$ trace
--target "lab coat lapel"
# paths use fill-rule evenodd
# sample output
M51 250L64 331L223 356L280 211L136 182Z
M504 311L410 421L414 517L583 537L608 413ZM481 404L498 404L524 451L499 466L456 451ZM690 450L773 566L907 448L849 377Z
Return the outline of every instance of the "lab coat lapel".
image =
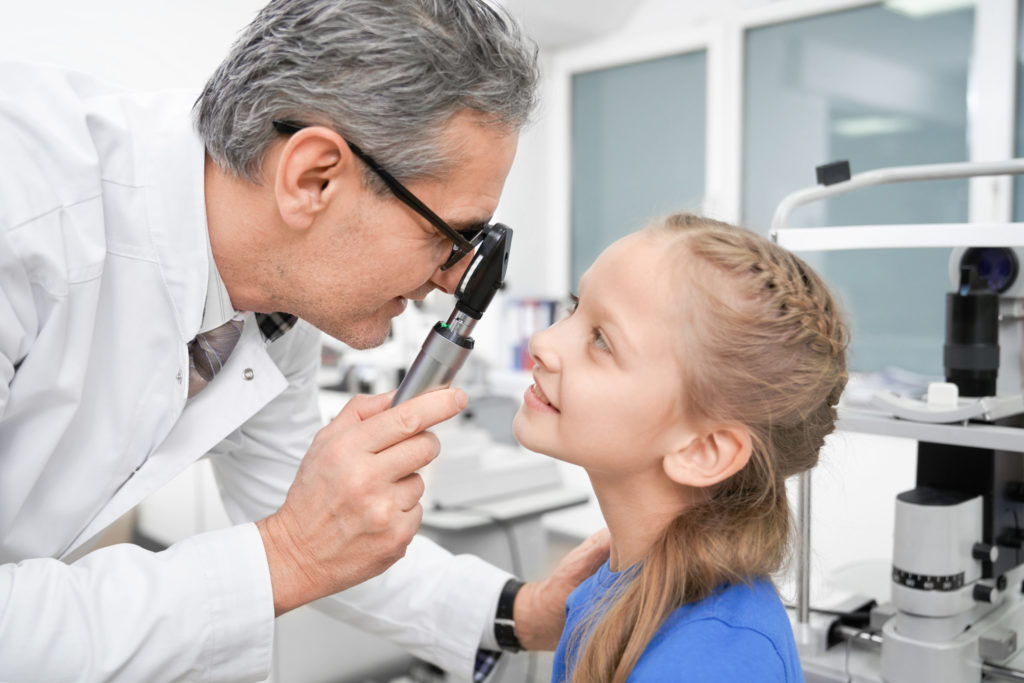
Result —
M64 556L91 539L150 494L160 488L237 429L287 387L287 380L267 353L265 342L251 313L246 319L240 340L221 371L210 384L189 401L181 415L164 440L69 547Z

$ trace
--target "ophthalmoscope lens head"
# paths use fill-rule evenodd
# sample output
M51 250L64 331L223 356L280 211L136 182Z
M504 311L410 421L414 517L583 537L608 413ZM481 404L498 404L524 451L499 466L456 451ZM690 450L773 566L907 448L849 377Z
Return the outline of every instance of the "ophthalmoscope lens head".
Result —
M455 291L456 307L476 319L480 318L503 283L506 272L511 244L512 230L503 224L497 223L488 227L479 246Z

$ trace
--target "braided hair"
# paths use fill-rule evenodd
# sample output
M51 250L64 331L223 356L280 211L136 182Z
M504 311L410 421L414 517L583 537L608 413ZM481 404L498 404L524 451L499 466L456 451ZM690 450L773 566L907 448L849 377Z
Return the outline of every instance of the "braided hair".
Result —
M571 635L569 653L580 653L573 670L572 683L624 683L656 630L676 607L706 598L723 585L749 581L779 571L787 555L792 526L784 479L814 467L826 436L834 429L837 403L847 380L845 356L849 336L835 301L821 278L801 259L751 231L684 212L670 216L648 228L678 254L674 285L686 294L683 314L688 333L679 335L684 412L694 418L745 425L752 437L752 454L746 466L731 477L703 490L703 498L670 523L641 563L623 574L600 608Z

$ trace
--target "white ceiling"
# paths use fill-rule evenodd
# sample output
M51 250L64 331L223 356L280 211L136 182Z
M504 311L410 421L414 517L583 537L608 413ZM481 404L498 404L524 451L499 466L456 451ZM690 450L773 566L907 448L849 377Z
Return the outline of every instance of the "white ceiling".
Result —
M510 12L521 20L527 32L543 49L554 49L596 38L616 28L620 28L642 3L638 0L499 0Z

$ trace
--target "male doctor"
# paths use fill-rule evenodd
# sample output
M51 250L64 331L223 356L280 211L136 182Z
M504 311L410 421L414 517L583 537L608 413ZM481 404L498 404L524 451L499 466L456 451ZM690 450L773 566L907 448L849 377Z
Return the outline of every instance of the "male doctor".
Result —
M464 271L474 234L491 218L536 93L535 52L508 17L479 0L273 0L248 27L196 102L188 94L130 95L76 74L43 67L0 65L0 681L250 681L269 675L274 615L331 594L350 623L390 638L463 680L487 672L488 650L554 647L567 593L605 559L606 547L595 539L581 545L546 581L519 586L505 573L471 556L455 557L417 536L423 482L415 472L438 455L438 441L425 429L458 413L467 400L461 390L438 390L388 410L389 396L356 398L322 430L316 404L320 329L360 349L382 343L393 317L435 288L451 291ZM196 536L155 554L127 544L89 551L91 541L111 523L204 454L208 453L234 527ZM383 180L390 174L420 201L411 200Z

